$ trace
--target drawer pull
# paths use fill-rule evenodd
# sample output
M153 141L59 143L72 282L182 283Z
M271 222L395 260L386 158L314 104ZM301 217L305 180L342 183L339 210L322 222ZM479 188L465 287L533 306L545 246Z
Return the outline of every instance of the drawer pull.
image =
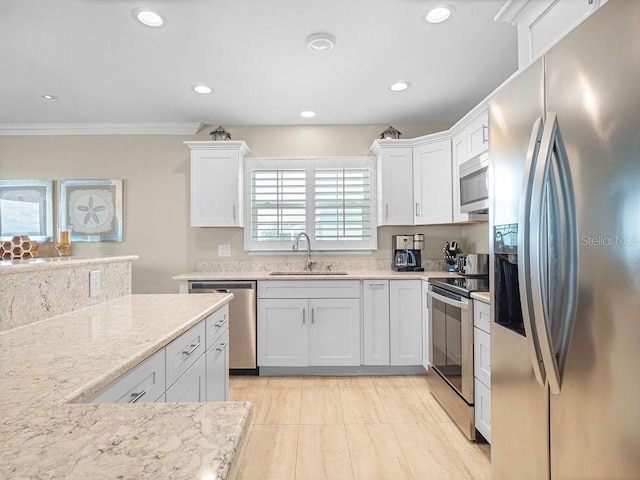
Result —
M219 328L223 326L226 322L226 316L218 322L214 324L214 327Z
M218 351L222 351L227 347L228 343L229 342L225 342L221 344L220 345L220 346L215 348Z
M142 392L138 393L131 393L131 397L129 401L129 403L135 403L147 393L147 390L143 390Z
M182 352L183 354L188 356L189 355L193 353L200 345L200 341L199 343L191 345L191 349L187 351L186 350Z

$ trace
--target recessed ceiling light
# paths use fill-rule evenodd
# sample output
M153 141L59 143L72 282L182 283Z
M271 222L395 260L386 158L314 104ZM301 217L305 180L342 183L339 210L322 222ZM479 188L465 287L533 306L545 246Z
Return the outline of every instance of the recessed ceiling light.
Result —
M404 81L400 81L393 83L389 88L391 91L396 92L401 92L407 90L412 85L408 82Z
M203 94L204 95L212 93L213 89L207 85L203 84L196 84L198 85L194 85L191 87L193 91L199 94Z
M302 111L301 113L300 111L300 116L304 118L312 118L316 116L316 112L310 111Z
M431 8L426 12L425 19L427 22L436 24L441 23L445 21L451 17L455 10L452 6L448 5L441 5Z
M50 100L56 100L57 98L56 96L49 94L43 94L42 97L43 99Z
M310 50L314 52L321 53L327 52L333 49L336 43L336 39L333 35L326 33L319 33L308 36L306 40L307 45Z
M151 27L161 27L165 22L164 18L158 12L148 9L144 9L134 9L133 14L135 19L144 25Z

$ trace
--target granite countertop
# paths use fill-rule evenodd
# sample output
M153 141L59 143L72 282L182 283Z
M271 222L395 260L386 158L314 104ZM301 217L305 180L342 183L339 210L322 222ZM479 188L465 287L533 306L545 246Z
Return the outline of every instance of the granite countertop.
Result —
M67 268L81 265L107 263L122 261L131 261L139 259L137 255L130 255L126 256L106 256L94 258L74 257L49 257L37 258L26 260L4 260L0 261L0 274L21 273L30 271L50 269Z
M234 280L348 280L369 280L392 279L425 279L439 277L459 277L460 275L452 272L440 271L406 272L398 272L391 270L365 270L361 271L350 271L345 275L333 275L324 272L320 275L303 275L299 274L285 275L270 275L270 272L263 271L219 272L193 272L172 277L176 281L201 281Z
M479 300L485 303L490 304L491 302L491 292L472 292L471 294L471 298Z
M215 479L226 478L247 432L252 406L247 402L227 402L192 404L87 404L82 402L229 301L233 295L225 294L177 295L130 295L4 332L0 333L0 409L2 416L0 427L0 478L22 479L43 478L132 478Z

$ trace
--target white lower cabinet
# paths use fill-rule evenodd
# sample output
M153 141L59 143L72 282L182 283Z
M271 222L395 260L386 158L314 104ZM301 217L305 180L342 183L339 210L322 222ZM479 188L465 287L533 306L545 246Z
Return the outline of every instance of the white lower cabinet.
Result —
M106 387L91 399L89 403L199 402L228 400L228 303L217 310L121 377Z
M363 280L363 343L364 365L389 365L390 361L389 346L389 280Z
M422 306L422 280L389 280L390 329L390 365L422 365L423 361Z
M360 365L360 299L310 299L309 304L310 313L309 334L309 366L355 366Z
M427 372L429 369L429 359L430 343L429 332L428 297L428 280L421 280L422 296L422 307L421 311L422 315L422 341L423 339L422 347L422 365Z
M165 358L164 349L152 355L152 356L105 388L92 399L90 403L148 403L157 402L165 391Z
M194 403L206 401L206 367L205 356L202 356L170 387L166 390L166 402L185 402Z
M227 329L205 353L206 357L206 402L225 401L229 399L228 384L229 386L229 333Z
M475 412L475 427L490 444L491 442L491 389L475 377L475 404L474 408Z
M258 366L304 367L311 366L360 366L360 302L358 281L266 281L258 283ZM288 294L297 298L270 298L276 296L283 296ZM331 298L322 298L327 292L331 292Z
M474 299L474 354L475 420L476 428L490 444L491 440L491 366L490 361L491 357L490 336L490 305Z
M308 299L258 299L258 366L308 366L308 335L307 318Z

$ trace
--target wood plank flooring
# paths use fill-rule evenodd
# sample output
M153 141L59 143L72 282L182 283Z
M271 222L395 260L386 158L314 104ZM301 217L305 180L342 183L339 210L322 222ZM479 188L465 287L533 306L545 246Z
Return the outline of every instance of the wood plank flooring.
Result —
M254 410L247 446L241 461L238 478L242 480L391 480L490 479L490 446L467 441L432 396L424 376L361 376L356 377L231 377L230 382L230 401L247 400L253 402Z

